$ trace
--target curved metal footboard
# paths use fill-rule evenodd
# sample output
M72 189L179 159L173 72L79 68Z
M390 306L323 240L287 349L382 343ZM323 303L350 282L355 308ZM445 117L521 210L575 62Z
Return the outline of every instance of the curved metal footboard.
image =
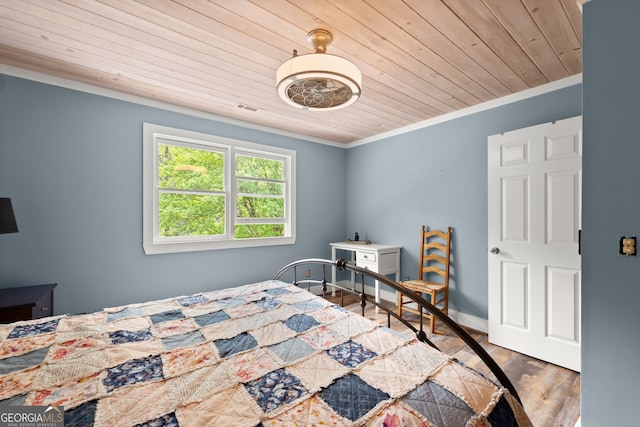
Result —
M306 284L309 289L313 285L321 285L323 297L326 293L329 286L340 291L343 296L345 292L359 297L363 317L366 304L371 303L387 312L387 323L390 328L392 316L406 326L416 334L417 339L424 342L437 349L436 345L428 339L423 327L423 317L419 316L419 327L416 328L413 324L397 315L395 306L391 307L381 302L377 302L374 297L365 293L364 277L368 276L388 286L412 300L420 307L420 311L425 310L433 315L453 331L461 339L468 345L490 370L499 382L521 403L521 400L515 388L505 373L480 344L476 341L461 327L447 315L423 298L407 290L387 277L373 271L356 266L341 259L335 261L323 259L312 258L299 260L286 265L275 275L274 279L278 280L288 271L293 270L293 284L298 286ZM328 268L355 272L362 274L362 285L360 291L350 289L327 281L327 274L331 274L332 270L327 271ZM303 266L308 266L312 264L322 265L322 279L307 277L299 278L298 270Z

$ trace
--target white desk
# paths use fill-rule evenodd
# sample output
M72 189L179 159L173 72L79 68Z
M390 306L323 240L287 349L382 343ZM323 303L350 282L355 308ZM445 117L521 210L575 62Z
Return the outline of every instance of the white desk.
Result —
M395 274L395 282L400 281L400 246L394 246L379 244L359 244L343 242L330 243L332 251L332 260L338 259L336 254L338 249L352 252L350 261L355 261L356 266L370 270L383 275ZM375 280L375 300L379 303L380 295L379 282ZM332 283L336 283L336 268L332 269ZM351 283L355 283L355 273L351 271Z

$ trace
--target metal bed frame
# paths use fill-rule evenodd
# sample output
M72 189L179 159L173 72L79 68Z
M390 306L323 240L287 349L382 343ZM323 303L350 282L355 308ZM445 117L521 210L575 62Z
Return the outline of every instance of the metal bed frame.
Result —
M420 314L424 310L432 314L449 328L471 348L474 352L490 370L496 378L512 395L518 402L522 402L514 386L504 372L495 361L478 342L473 339L465 330L447 315L423 298L404 288L399 284L380 274L347 262L343 259L333 260L311 258L296 261L284 266L273 278L279 281L285 273L293 270L293 284L297 286L306 284L308 290L313 285L322 285L322 297L325 297L329 286L334 290L340 290L343 305L345 292L359 297L363 317L366 305L370 303L385 311L387 315L387 326L390 327L392 316L406 326L416 334L417 339L439 350L435 344L429 340L423 326L423 315L419 316L419 326L417 327L397 314L395 306L390 306L380 301L376 301L374 296L366 293L365 282L365 277L370 277L390 287L397 292L401 293L415 302L420 308ZM331 283L327 280L327 268L350 271L361 274L361 286L359 291L356 285L353 290L337 284ZM301 266L305 266L305 274L309 265L322 265L322 279L307 277L299 278L298 272ZM329 278L333 270L328 270Z

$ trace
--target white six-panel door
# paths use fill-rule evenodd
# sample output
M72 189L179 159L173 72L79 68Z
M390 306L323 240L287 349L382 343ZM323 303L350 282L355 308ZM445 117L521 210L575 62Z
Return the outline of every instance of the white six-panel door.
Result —
M580 347L581 285L579 245L579 231L581 227L581 167L582 163L581 116L488 137L488 204L489 342L580 372Z

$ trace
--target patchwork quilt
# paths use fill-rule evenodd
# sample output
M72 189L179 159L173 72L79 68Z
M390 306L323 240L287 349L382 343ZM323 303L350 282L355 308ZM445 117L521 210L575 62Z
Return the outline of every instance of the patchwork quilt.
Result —
M287 283L268 281L225 290L113 308L90 314L54 317L0 326L0 405L63 406L66 426L315 426L531 426L525 412L508 391L442 353L410 337L406 337Z

